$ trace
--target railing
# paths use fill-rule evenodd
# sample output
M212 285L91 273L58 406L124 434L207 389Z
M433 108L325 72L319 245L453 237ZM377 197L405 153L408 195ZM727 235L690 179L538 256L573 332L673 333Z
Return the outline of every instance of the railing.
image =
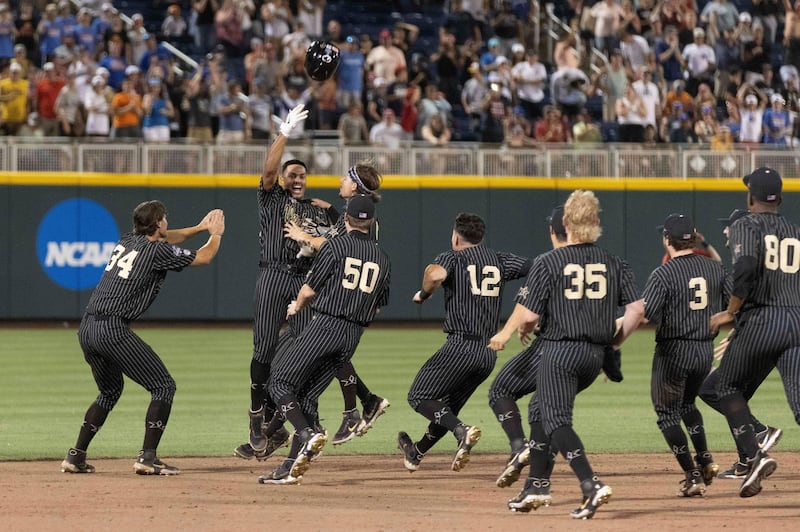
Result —
M705 178L740 177L760 166L772 166L786 178L800 178L800 151L791 149L770 149L766 145L755 149L737 149L714 151L703 145L665 145L656 149L629 144L544 145L540 147L520 149L468 143L453 143L445 147L430 147L424 143L409 143L396 150L366 146L342 146L335 140L289 141L284 157L305 160L312 175L341 175L352 165L364 159L372 161L381 173L389 175L514 176L554 178L593 177L620 178ZM149 144L141 142L106 142L57 138L23 138L0 137L0 171L136 173L153 174L261 174L267 143L231 145L197 144L186 142L175 142L168 144Z

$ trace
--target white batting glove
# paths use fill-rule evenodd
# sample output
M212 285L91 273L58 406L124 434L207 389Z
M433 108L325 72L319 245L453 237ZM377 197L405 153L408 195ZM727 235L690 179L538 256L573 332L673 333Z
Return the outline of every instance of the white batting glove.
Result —
M304 104L300 104L289 111L284 122L279 127L280 133L286 137L289 137L291 133L297 125L308 117L309 111L305 109Z

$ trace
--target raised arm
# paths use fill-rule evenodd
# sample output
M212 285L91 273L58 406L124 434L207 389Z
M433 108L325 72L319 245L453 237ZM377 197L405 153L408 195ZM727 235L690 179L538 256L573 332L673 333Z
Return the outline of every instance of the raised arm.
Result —
M286 142L293 129L301 122L307 118L308 112L305 108L304 104L300 104L289 111L284 122L280 123L279 130L280 134L277 135L264 161L261 180L264 189L269 189L274 185L278 177L281 161L284 151Z
M224 234L225 228L224 214L222 210L217 209L210 212L206 217L201 224L205 222L206 228L209 233L209 239L201 248L197 250L196 257L190 266L200 266L210 264L220 248L222 235Z

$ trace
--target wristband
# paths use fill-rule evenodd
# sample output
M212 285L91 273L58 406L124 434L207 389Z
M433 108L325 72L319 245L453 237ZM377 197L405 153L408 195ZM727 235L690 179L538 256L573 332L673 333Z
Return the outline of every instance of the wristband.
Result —
M709 243L708 245L707 241L703 240L700 244L702 248L707 249L709 248Z
M431 293L427 292L423 289L420 289L419 292L421 300L425 300L429 298L431 295Z

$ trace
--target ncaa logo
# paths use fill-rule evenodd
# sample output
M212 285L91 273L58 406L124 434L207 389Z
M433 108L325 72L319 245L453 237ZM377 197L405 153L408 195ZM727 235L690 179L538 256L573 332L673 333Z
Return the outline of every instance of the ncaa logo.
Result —
M116 222L110 213L101 205L89 199L72 198L59 203L47 212L39 225L36 244L37 256L40 264L49 278L63 288L74 290L86 290L96 286L119 238L119 233Z

